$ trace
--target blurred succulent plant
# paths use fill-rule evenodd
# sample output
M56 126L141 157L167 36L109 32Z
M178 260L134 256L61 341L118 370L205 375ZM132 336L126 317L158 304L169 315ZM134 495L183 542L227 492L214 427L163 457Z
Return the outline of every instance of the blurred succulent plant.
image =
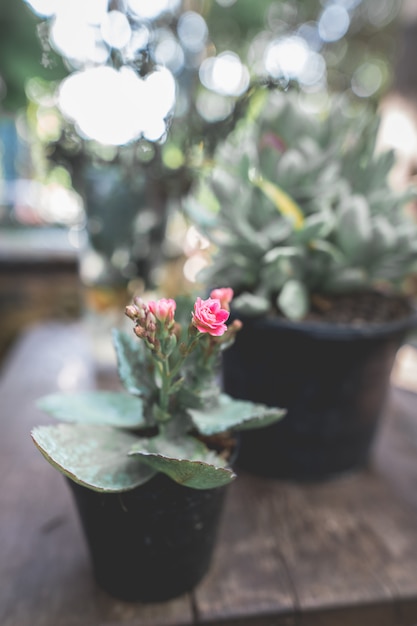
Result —
M204 170L185 203L186 211L216 248L212 265L201 273L202 280L211 286L227 281L235 291L234 308L240 313L261 314L278 310L288 318L296 320L304 318L310 309L312 295L377 290L392 293L401 293L405 279L417 271L417 224L408 209L415 192L411 189L400 192L391 189L388 176L395 160L393 152L381 153L376 150L379 121L375 113L366 107L348 110L344 99L334 99L326 112L319 115L307 111L295 93L269 92L256 113L253 106L246 117L218 148L214 158Z

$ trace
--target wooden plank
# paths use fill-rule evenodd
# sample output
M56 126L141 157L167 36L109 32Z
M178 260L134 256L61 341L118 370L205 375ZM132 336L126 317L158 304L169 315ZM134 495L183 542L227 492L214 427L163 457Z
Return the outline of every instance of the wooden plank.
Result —
M15 265L5 266L4 260L0 260L0 360L23 330L32 324L51 319L72 322L80 317L82 306L82 289L76 262L71 265L47 260L42 268L33 260L28 263L28 267L22 267L20 263Z
M384 555L373 539L372 533L357 514L356 494L362 494L365 474L340 479L319 485L285 485L286 509L283 515L281 506L276 506L274 494L271 494L271 502L280 523L281 552L296 590L300 613L306 614L338 608L353 607L375 603L386 604L392 601L390 586L379 574ZM371 487L369 496L374 492Z
M417 402L417 393L392 388L385 416L374 452L373 459L375 468L393 487L400 496L413 507L417 508ZM415 379L417 381L417 362L416 364Z
M395 401L391 401L375 446L375 451L369 468L322 484L308 485L286 485L288 509L282 523L287 526L288 542L283 544L283 554L296 586L301 611L308 624L333 624L330 610L340 610L344 616L340 624L401 624L398 609L403 602L417 597L417 511L411 508L380 470L383 465L386 474L394 474L392 464L380 453L390 447L391 423L397 414ZM414 401L403 414L413 415L417 406L417 396ZM410 603L408 611L417 624L417 613ZM399 482L404 466L403 462L395 480ZM417 464L414 450L414 473Z
M89 388L93 383L94 378L87 338L83 335L78 325L50 324L25 333L3 366L0 388L2 431L0 446L0 620L1 626L83 626L99 624L110 626L185 626L192 623L192 603L188 596L164 604L142 605L125 603L114 600L97 588L92 578L86 547L69 491L62 476L46 463L31 441L29 432L34 425L51 421L35 407L35 400L41 395L60 389Z
M206 583L197 592L198 611L203 623L221 623L227 614L232 624L273 624L272 615L283 620L293 618L295 624L353 626L364 623L368 626L390 626L414 623L401 620L401 611L407 606L407 619L417 623L416 607L413 602L417 597L417 513L396 493L376 463L366 470L352 473L324 483L302 485L278 480L265 481L241 475L233 487L215 565ZM388 426L381 431L382 449L389 445L384 439L392 433ZM417 397L413 397L415 403L407 405L407 415L413 414L412 408L417 407ZM239 545L246 546L242 556L237 549ZM414 450L414 473L417 467L416 455ZM390 416L397 413L391 405Z
M341 609L331 609L324 611L315 611L302 614L296 626L374 626L393 626L407 626L399 621L393 605L379 605L366 605L359 607L344 607ZM412 622L407 625L411 626Z
M51 420L35 408L35 398L54 390L88 388L95 384L91 351L81 325L48 324L33 329L24 334L3 366L0 388L2 435L0 442L0 618L1 626L100 626L188 626L192 624L224 626L409 626L417 623L417 395L394 389L377 442L370 468L319 484L298 484L255 477L241 472L230 488L212 568L195 593L164 604L142 605L118 602L99 590L92 579L87 552L71 497L62 477L51 469L30 441L30 427ZM117 388L112 372L100 372L99 386Z
M206 579L196 591L196 600L199 619L204 623L221 623L222 619L238 620L237 623L252 624L269 624L270 615L274 616L273 624L292 624L293 617L290 618L296 608L296 596L286 569L286 565L279 552L275 534L273 530L279 517L274 518L271 514L270 501L273 496L278 508L284 504L281 497L281 490L266 480L245 474L240 470L237 480L230 486L218 545L215 553L213 565Z

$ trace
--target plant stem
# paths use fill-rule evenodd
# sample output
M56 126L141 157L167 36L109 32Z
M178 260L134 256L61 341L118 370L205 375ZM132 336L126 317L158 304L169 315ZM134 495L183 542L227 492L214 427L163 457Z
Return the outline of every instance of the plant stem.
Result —
M169 393L171 380L171 376L168 359L162 360L162 384L160 392L160 406L163 412L166 413L168 412L169 397Z

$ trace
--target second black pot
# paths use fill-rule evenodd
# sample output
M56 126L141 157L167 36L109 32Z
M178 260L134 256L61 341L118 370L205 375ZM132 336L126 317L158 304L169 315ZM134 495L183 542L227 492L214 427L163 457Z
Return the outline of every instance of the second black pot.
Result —
M263 429L241 433L237 465L258 475L299 480L321 480L364 465L368 461L370 449L377 430L389 385L390 374L396 353L408 329L417 324L414 314L405 320L367 328L339 327L334 325L293 323L275 318L243 319L243 328L238 334L235 344L223 355L223 374L225 391L234 397L286 408L287 415L274 425Z

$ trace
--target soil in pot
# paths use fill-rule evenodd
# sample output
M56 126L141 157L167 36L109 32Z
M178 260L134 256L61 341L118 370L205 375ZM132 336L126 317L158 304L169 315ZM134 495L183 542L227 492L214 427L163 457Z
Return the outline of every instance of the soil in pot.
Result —
M319 299L325 314L316 307L309 319L297 324L278 317L262 318L241 318L244 323L235 343L224 355L223 373L225 391L234 397L287 408L287 414L281 421L267 428L241 434L237 465L254 473L267 476L299 480L322 480L362 466L368 462L371 447L376 435L389 386L390 374L396 353L410 328L417 324L416 314L402 301L390 302L378 294L366 294L359 305L357 297L345 300L336 298L334 302L326 298ZM349 316L355 308L354 324L347 324L345 316L347 303L350 307ZM368 322L376 313L377 321Z

